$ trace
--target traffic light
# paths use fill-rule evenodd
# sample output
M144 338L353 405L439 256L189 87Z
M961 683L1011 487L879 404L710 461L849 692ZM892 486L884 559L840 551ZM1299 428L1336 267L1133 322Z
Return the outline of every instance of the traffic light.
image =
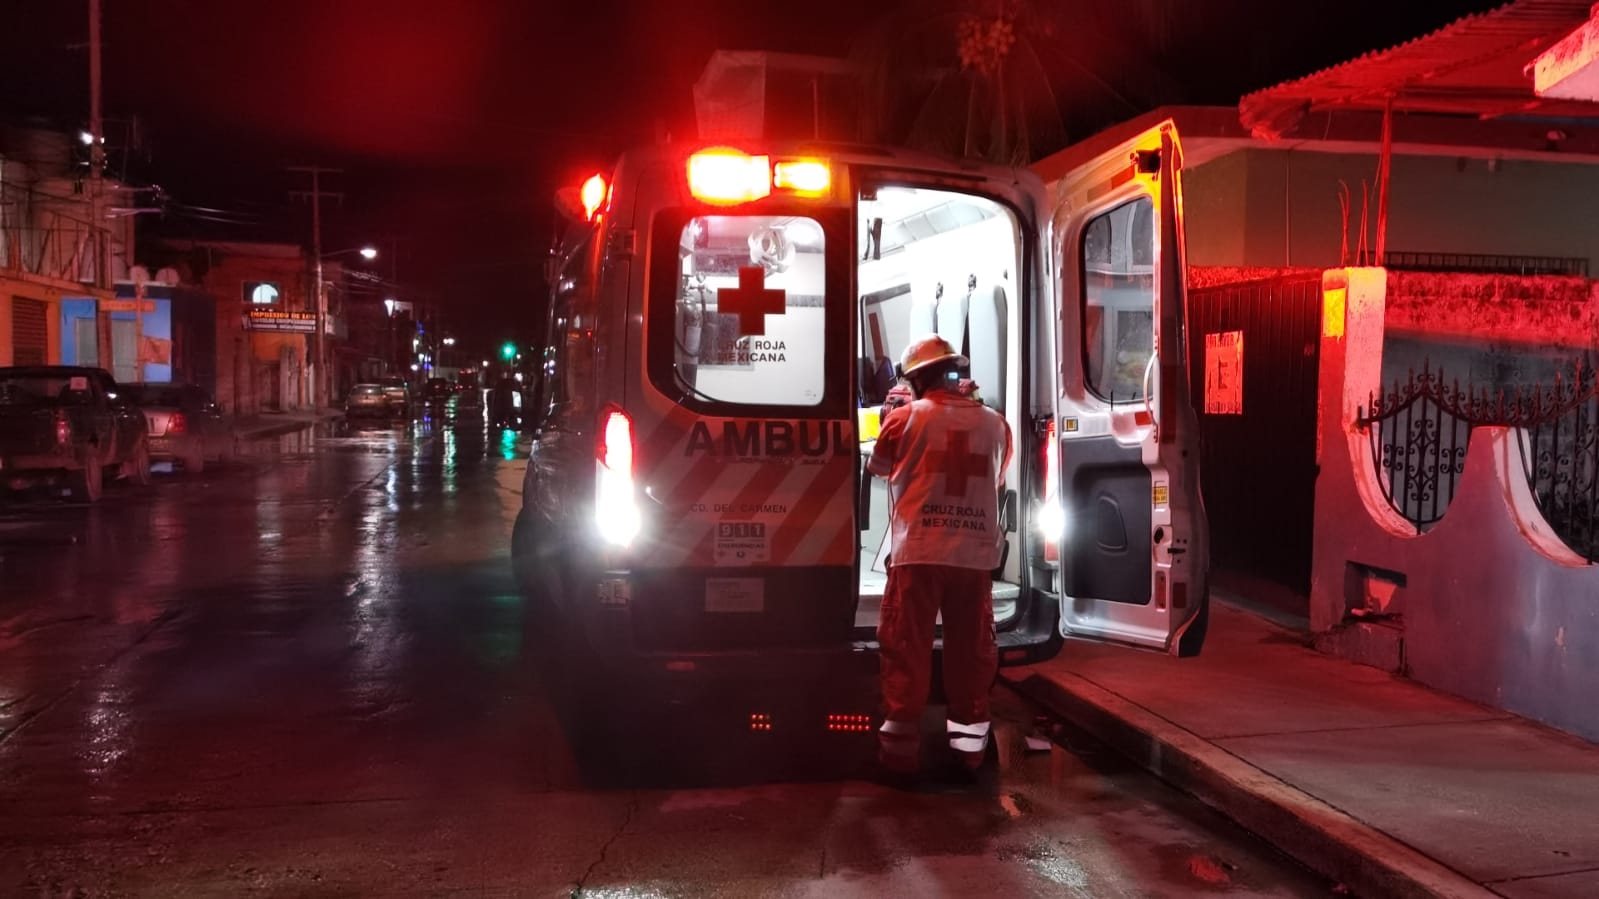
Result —
M508 361L513 359L516 354L516 345L511 342L506 342L502 347L501 351L503 359Z

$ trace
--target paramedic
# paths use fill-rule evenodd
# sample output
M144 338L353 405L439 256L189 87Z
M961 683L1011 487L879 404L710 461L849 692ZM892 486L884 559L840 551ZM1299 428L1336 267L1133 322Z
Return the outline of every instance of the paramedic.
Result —
M968 770L980 768L988 747L989 693L998 670L992 606L992 571L999 565L1002 539L998 518L998 498L1012 450L1011 430L1003 417L970 396L960 377L967 361L944 339L932 335L912 343L902 356L901 371L916 399L887 414L868 465L872 474L887 478L891 510L889 568L878 633L885 722L880 731L880 760L891 773L908 774L916 770L920 743L917 731L929 692L935 623L942 612L944 685L948 700L947 737L956 759Z

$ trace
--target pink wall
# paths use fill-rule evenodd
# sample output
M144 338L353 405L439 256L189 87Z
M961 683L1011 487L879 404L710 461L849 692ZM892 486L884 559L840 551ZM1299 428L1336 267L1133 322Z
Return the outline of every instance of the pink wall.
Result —
M1544 522L1526 484L1516 430L1480 427L1472 436L1464 472L1445 517L1422 535L1390 508L1377 480L1367 434L1353 426L1355 411L1374 388L1382 354L1385 322L1406 316L1419 328L1425 308L1415 283L1399 286L1403 278L1378 269L1332 270L1323 278L1324 297L1346 290L1343 302L1327 301L1321 356L1321 434L1311 595L1311 621L1320 649L1407 674L1417 681L1599 741L1599 707L1591 699L1599 686L1599 569L1565 548ZM1432 309L1455 309L1457 316L1439 314L1425 320L1448 328L1450 318L1470 317L1478 306L1440 294ZM1521 325L1527 333L1544 333L1563 312L1549 311ZM1350 614L1352 608L1380 609L1391 616L1361 621ZM1562 307L1558 296L1550 304L1555 309L1590 308L1573 300Z

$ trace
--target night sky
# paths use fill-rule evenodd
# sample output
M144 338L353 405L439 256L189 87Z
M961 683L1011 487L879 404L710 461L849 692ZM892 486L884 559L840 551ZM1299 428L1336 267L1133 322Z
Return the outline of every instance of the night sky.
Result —
M548 245L553 190L608 165L628 143L654 138L658 128L692 137L691 85L713 49L761 49L841 55L859 47L866 26L888 15L936 33L938 12L988 6L986 0L920 0L903 8L867 2L741 3L702 0L640 0L634 3L454 0L103 0L106 127L114 165L136 183L160 183L180 206L140 221L152 233L309 242L309 212L287 196L304 181L284 167L313 162L346 170L324 186L345 193L344 205L327 211L329 250L375 241L393 242L382 271L439 296L453 331L484 346L515 330L527 340L541 300L540 266ZM1239 95L1406 39L1493 4L1471 0L1442 4L1363 0L1293 3L1280 0L1088 0L1033 4L1053 30L1034 35L1068 133L1074 140L1161 103L1235 103ZM0 43L0 113L13 123L34 115L74 130L88 118L86 0L6 0Z

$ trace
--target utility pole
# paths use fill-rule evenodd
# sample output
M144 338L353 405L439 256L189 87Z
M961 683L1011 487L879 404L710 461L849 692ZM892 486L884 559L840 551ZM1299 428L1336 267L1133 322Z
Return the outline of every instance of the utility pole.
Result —
M102 188L102 171L104 163L102 96L101 0L88 0L90 103L89 127L90 139L90 238L96 286L105 287L110 285L105 268L107 254L101 235L103 223L101 214Z
M292 196L308 198L312 207L312 233L314 269L314 301L316 305L314 351L314 361L310 368L309 396L314 411L320 411L326 404L323 393L332 380L326 375L325 338L327 307L323 271L323 258L321 238L321 199L324 195L336 198L342 202L343 195L339 193L324 193L320 187L320 175L325 174L340 174L341 170L312 165L290 167L290 171L311 174L311 191L291 191Z

